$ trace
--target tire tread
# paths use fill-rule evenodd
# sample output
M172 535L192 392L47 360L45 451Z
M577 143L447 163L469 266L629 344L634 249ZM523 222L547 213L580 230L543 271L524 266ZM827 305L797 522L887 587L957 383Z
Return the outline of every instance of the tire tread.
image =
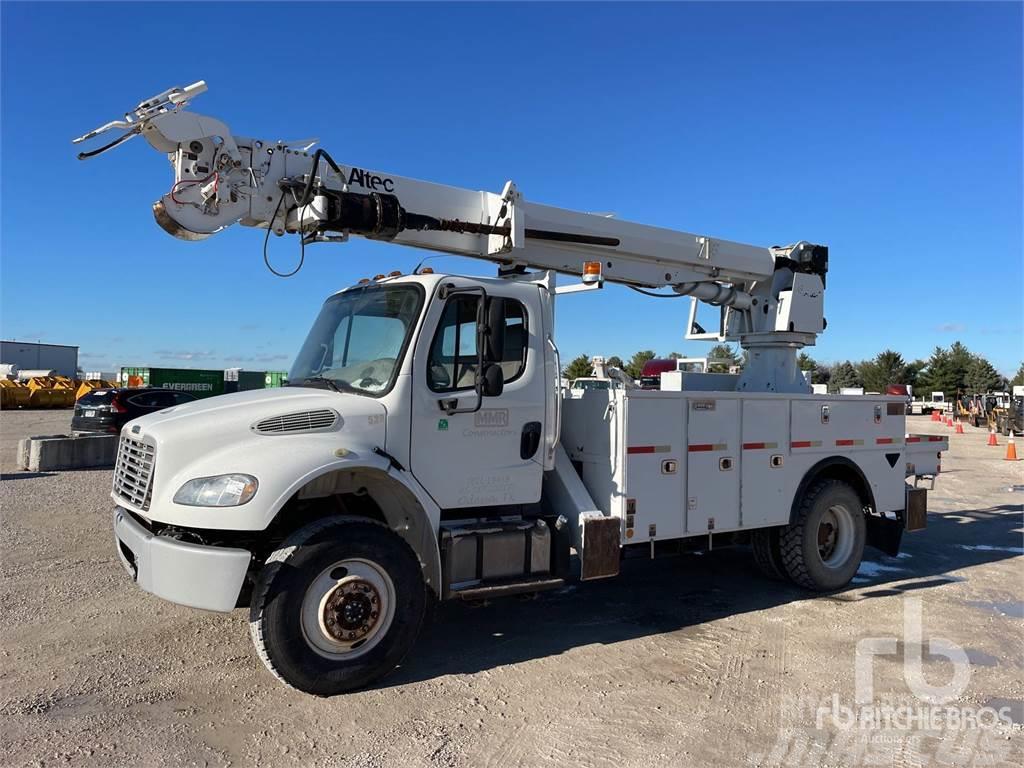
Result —
M276 563L285 563L299 547L320 533L333 527L356 523L376 525L387 530L391 530L380 522L369 518L349 516L330 516L313 522L294 531L271 554L265 562L255 583L251 602L249 622L250 637L258 656L270 673L279 681L290 689L297 690L276 668L266 648L263 626L263 606L273 582L269 577L274 570L271 566Z

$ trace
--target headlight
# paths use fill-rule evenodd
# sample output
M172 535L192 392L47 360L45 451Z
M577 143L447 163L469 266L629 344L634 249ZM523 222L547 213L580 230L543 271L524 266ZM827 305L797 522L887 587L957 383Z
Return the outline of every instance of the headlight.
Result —
M228 474L219 476L196 478L185 483L176 493L173 499L174 503L192 506L219 507L237 506L247 503L256 493L258 486L257 478L244 474Z

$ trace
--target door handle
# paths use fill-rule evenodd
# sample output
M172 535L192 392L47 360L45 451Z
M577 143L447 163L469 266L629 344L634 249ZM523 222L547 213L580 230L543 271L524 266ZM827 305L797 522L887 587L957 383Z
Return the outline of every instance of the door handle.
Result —
M536 453L540 445L541 439L541 422L537 421L525 423L521 433L520 455L523 460L531 459Z

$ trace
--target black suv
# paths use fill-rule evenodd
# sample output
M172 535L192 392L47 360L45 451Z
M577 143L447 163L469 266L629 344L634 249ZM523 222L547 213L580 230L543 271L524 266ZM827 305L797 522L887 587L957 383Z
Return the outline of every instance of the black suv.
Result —
M118 434L126 422L141 416L197 399L188 393L158 388L133 388L97 389L83 396L76 402L71 425L72 434Z

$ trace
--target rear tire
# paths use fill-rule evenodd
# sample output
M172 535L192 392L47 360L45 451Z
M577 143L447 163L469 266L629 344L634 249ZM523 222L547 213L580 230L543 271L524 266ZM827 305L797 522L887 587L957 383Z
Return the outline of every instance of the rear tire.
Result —
M858 570L865 546L866 526L860 498L850 485L840 480L818 480L810 485L799 503L794 522L781 530L779 537L780 552L785 570L791 579L800 586L817 591L832 591L846 586Z
M779 527L757 529L751 533L752 552L755 563L764 576L776 580L787 580L788 576L783 563L779 546Z
M413 645L422 625L426 608L426 590L417 556L403 539L382 524L361 518L329 517L312 523L291 534L269 558L256 581L250 612L250 633L257 653L270 672L287 685L304 692L324 697L364 687L398 666Z

